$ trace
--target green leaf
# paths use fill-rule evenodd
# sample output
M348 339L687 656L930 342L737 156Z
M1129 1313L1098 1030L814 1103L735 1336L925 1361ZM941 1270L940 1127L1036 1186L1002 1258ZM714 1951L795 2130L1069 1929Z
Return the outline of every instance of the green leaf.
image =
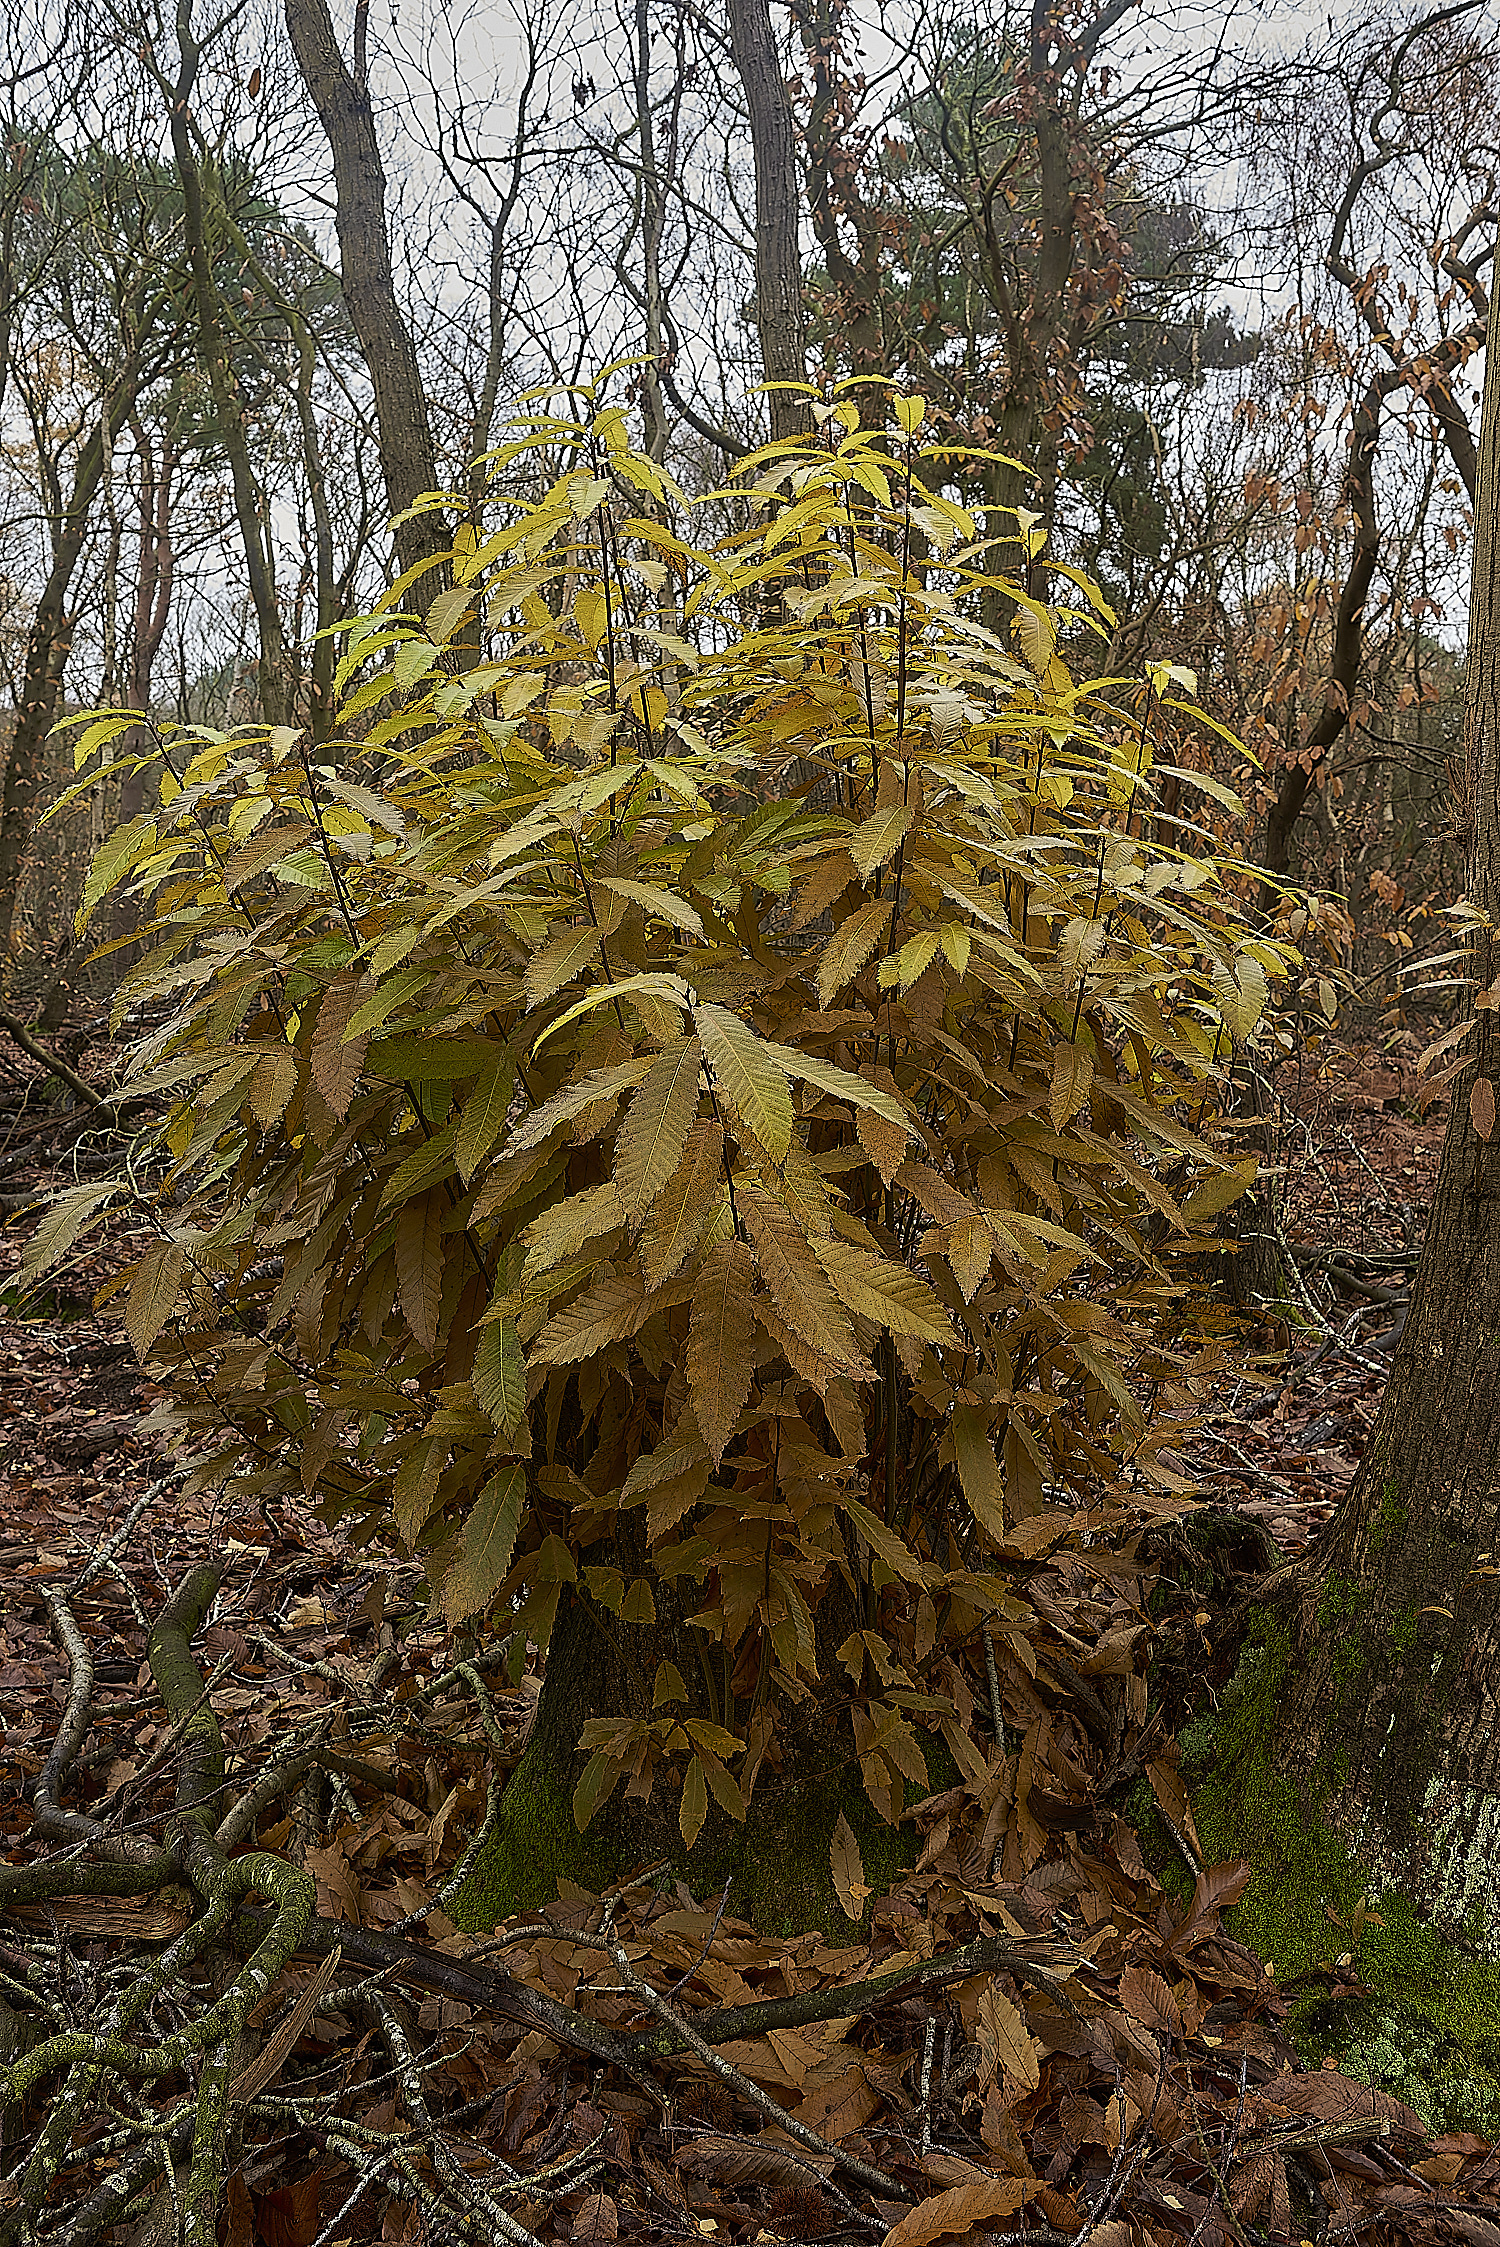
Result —
M526 1498L526 1470L519 1464L505 1468L484 1484L464 1524L460 1549L443 1576L441 1595L445 1622L450 1631L466 1619L486 1610L500 1589L509 1570Z
M154 846L157 838L156 820L148 815L142 815L103 839L90 865L77 915L77 926L80 933L85 929L95 906L132 866Z
M514 1062L508 1054L500 1053L483 1072L460 1112L455 1139L455 1158L459 1176L467 1186L501 1134L514 1093L515 1081Z
M820 1005L829 1008L837 996L860 972L889 928L891 913L890 900L876 899L847 917L827 941L818 965L817 983Z
M507 1438L520 1430L525 1424L525 1359L514 1318L492 1320L481 1328L471 1378L474 1395L498 1431Z
M641 1263L649 1285L657 1288L677 1272L697 1245L712 1209L723 1194L723 1136L721 1127L712 1119L702 1119L691 1128L681 1163L651 1209L640 1242Z
M493 1041L480 1037L451 1035L437 1030L424 1037L396 1036L376 1040L368 1049L367 1064L369 1071L396 1082L455 1081L488 1070L503 1051Z
M977 1405L961 1405L954 1408L951 1425L954 1453L966 1502L984 1534L994 1544L999 1545L1005 1533L1004 1483L989 1431L988 1415Z
M903 804L893 804L875 811L847 840L846 847L862 878L867 881L892 858L912 826L911 808Z
M385 1185L379 1208L384 1212L454 1174L453 1147L457 1120L451 1118L442 1130L416 1147L402 1162Z
M401 1308L413 1335L428 1352L436 1348L443 1273L443 1221L450 1205L445 1191L435 1187L420 1197L405 1202L396 1225L395 1257Z
M120 1192L127 1190L124 1181L106 1179L72 1190L53 1200L24 1251L19 1277L23 1287L53 1266L67 1253L94 1212Z
M127 1299L124 1317L125 1330L138 1358L143 1364L174 1308L188 1264L186 1249L175 1241L161 1241L149 1251L135 1270Z
M692 1010L705 1057L719 1093L760 1146L776 1161L784 1156L791 1139L792 1110L787 1073L772 1055L765 1041L731 1009L711 1002L701 1002Z
M701 1044L694 1036L669 1045L658 1057L629 1107L617 1135L614 1165L614 1184L629 1221L637 1224L680 1165L698 1106Z
M599 929L590 924L579 928L569 927L558 932L529 962L524 975L524 987L527 1004L533 1010L541 1006L600 956L601 940Z
M685 1847L692 1849L705 1822L707 1814L707 1796L703 1766L696 1754L689 1765L684 1782L679 1812L679 1825Z
M686 1361L688 1391L693 1413L715 1466L719 1465L754 1380L752 1283L753 1265L749 1250L736 1239L716 1244L707 1254L694 1289Z
M580 1832L585 1831L598 1810L625 1776L626 1765L608 1756L604 1749L596 1749L588 1761L574 1791L572 1804L575 1823Z
M623 1093L643 1081L653 1065L650 1056L593 1072L582 1078L565 1084L558 1092L518 1123L500 1150L507 1160L538 1146L558 1127L572 1121L590 1107L618 1101Z

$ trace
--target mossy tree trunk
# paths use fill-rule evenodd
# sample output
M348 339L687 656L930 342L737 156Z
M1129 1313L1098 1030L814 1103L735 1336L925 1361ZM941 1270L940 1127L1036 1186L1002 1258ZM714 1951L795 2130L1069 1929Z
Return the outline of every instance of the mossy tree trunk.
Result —
M1467 1066L1456 1082L1432 1211L1407 1321L1382 1406L1351 1495L1296 1580L1292 1672L1277 1731L1275 1758L1368 1870L1372 1891L1397 1887L1436 1928L1492 1955L1500 1954L1500 1723L1500 1148L1495 1119L1500 1073L1500 1019L1488 997L1500 968L1498 937L1485 929L1474 936L1474 989L1481 1001ZM1470 897L1500 921L1500 610L1494 578L1500 559L1500 290L1492 303L1483 410L1466 696L1466 775L1471 822Z
M684 1844L679 1824L680 1787L666 1766L645 1801L619 1787L580 1833L572 1797L587 1760L578 1740L589 1718L653 1715L652 1684L659 1660L672 1662L686 1682L701 1674L688 1627L657 1586L657 1621L623 1626L579 1592L565 1591L552 1636L534 1725L523 1757L502 1791L498 1824L454 1908L463 1925L479 1928L553 1900L562 1880L595 1890L641 1867L662 1863L701 1897L730 1883L732 1908L766 1932L798 1932L813 1926L853 1933L833 1890L829 1852L838 1817L845 1816L859 1843L867 1881L877 1895L914 1855L914 1828L884 1823L864 1793L844 1687L831 1647L850 1627L834 1585L816 1617L821 1684L797 1706L783 1706L770 1753L757 1776L747 1817L741 1826L713 1803L691 1850ZM923 1736L922 1746L934 1786L952 1776L945 1744ZM696 1697L694 1712L722 1722L726 1711ZM746 1703L742 1699L726 1713L741 1730L746 1729Z

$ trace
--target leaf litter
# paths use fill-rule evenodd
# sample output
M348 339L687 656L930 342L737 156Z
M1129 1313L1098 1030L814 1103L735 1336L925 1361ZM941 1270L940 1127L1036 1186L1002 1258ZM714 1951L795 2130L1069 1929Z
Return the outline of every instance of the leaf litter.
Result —
M505 1683L492 1647L456 1649L420 1603L420 1569L358 1550L292 1503L226 1516L203 1494L185 1502L138 1430L151 1399L119 1334L119 1301L96 1317L85 1306L139 1245L104 1239L77 1260L41 1318L10 1301L0 1336L0 1805L0 2047L10 2056L20 2000L54 2031L87 2022L182 1941L195 1907L180 1880L143 1895L23 1894L29 1870L67 1865L67 1842L35 1810L78 1675L58 1618L70 1614L92 1666L85 1733L60 1782L65 1809L118 1851L164 1831L179 1782L179 1730L166 1720L146 1657L148 1629L184 1573L212 1554L223 1578L194 1653L223 1737L228 1794L264 1798L238 1839L302 1868L315 1886L315 1914L237 2039L219 2237L230 2247L432 2238L817 2240L1206 2243L1304 2239L1500 2242L1500 2160L1476 2135L1428 2138L1411 2110L1330 2068L1301 2070L1285 2034L1286 1996L1222 1922L1246 1880L1244 1867L1206 1865L1146 1672L1184 1620L1177 1586L1153 1622L1155 1571L1138 1538L1118 1551L1037 1548L1014 1573L1033 1627L994 1636L982 1671L957 1680L976 1712L974 1769L907 1813L917 1862L883 1894L871 1894L853 1831L841 1820L829 1864L844 1926L768 1937L659 1868L603 1897L570 1889L545 1910L470 1937L446 1916L469 1848L527 1737L539 1680ZM190 2133L199 2058L77 2109L30 2227L38 2239L168 2237ZM1236 1507L1295 1545L1330 1502L1315 1445L1293 1455L1306 1397L1282 1412ZM8 2111L0 2164L0 2236L12 2237L49 2112L45 2086ZM197 1953L163 1986L154 2031L206 2004L232 1963ZM1148 1866L1123 1804L1144 1780L1183 1859L1179 1881ZM275 1784L291 1741L312 1746L295 1786ZM1318 1232L1294 1213L1309 1266Z

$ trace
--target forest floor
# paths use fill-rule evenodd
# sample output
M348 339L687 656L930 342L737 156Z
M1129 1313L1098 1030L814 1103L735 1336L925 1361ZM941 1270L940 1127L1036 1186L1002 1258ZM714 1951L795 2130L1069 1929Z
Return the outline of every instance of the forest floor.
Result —
M326 2247L352 2240L872 2240L899 2247L954 2240L1225 2243L1320 2238L1500 2243L1500 2155L1472 2132L1433 2136L1411 2107L1292 2050L1288 1992L1224 1927L1246 1870L1203 1863L1155 1680L1188 1674L1211 1697L1232 1671L1231 1611L1268 1555L1302 1551L1346 1491L1374 1415L1438 1160L1442 1116L1419 1112L1414 1043L1381 1053L1332 1043L1278 1094L1279 1223L1297 1274L1288 1303L1238 1339L1245 1369L1227 1382L1186 1458L1205 1498L1245 1525L1211 1580L1175 1565L1171 1533L1120 1553L1038 1555L1022 1587L1035 1612L1035 1674L991 1684L990 1775L915 1805L913 1867L885 1896L865 1897L857 1850L834 1871L849 1910L843 1927L768 1937L658 1869L606 1898L571 1892L526 1923L466 1934L455 1923L464 1855L525 1739L537 1680L509 1684L492 1650L457 1652L425 1618L416 1566L349 1542L297 1507L227 1513L206 1494L185 1500L143 1425L153 1402L100 1286L129 1259L129 1237L107 1237L24 1301L14 1283L34 1190L100 1161L101 1122L47 1105L41 1072L19 1056L0 1078L0 1183L11 1219L0 1241L0 1864L65 1867L32 1902L0 1901L0 2060L27 2019L48 2025L34 2092L0 2111L0 2238L170 2240L214 2060L224 2081L216 2230L225 2247ZM313 1920L225 2048L200 2058L193 2028L237 1981L233 1950L198 1933L185 1886L90 1895L83 1867L162 1837L190 1725L168 1720L147 1655L148 1632L188 1573L209 1560L223 1573L196 1655L194 1706L218 1717L231 1799L272 1773L234 1840L299 1864L317 1888ZM80 2034L134 2001L142 2073L101 2086ZM1178 1868L1143 1853L1141 1804L1176 1841ZM1358 1963L1331 1928L1327 1986L1358 1986Z

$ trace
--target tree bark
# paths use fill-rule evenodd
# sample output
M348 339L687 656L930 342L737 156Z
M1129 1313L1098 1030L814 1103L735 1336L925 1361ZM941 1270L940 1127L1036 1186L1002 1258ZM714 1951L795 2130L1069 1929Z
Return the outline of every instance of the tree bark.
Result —
M806 382L806 326L799 242L799 202L794 126L766 0L729 0L729 23L734 61L745 95L750 124L756 188L756 316L764 376L767 384ZM799 436L809 428L806 403L793 392L774 388L768 393L772 440Z
M1500 1023L1491 994L1500 960L1495 933L1483 929L1474 939L1475 1051L1455 1084L1437 1188L1404 1333L1381 1408L1350 1497L1295 1582L1291 1673L1275 1734L1276 1760L1379 1888L1397 1888L1438 1932L1493 1955L1500 1942L1500 1892L1493 1875L1500 1830L1500 1604L1495 1597L1500 1540L1500 1149L1494 1117L1500 1077ZM1480 449L1466 685L1465 751L1471 816L1470 896L1489 917L1500 912L1500 489L1500 290L1490 312Z
M285 0L285 19L298 67L330 145L335 175L337 232L345 297L372 378L381 469L393 518L438 486L435 449L414 342L396 296L386 215L386 186L362 52L362 33L357 29L355 70L348 69L336 40L327 0ZM447 550L450 538L441 516L429 513L398 522L393 533L402 573ZM426 591L440 589L436 571L426 578Z
M867 1879L883 1887L912 1856L911 1832L884 1824L865 1795L835 1649L856 1621L853 1601L834 1583L814 1609L822 1688L799 1705L782 1707L773 1747L758 1775L744 1824L736 1823L714 1802L691 1850L681 1840L678 1791L664 1770L646 1800L617 1787L581 1834L573 1814L573 1792L586 1764L579 1738L588 1719L622 1715L648 1720L663 1713L654 1706L653 1684L661 1661L673 1662L697 1704L685 1713L724 1719L724 1708L703 1705L703 1641L666 1585L655 1585L656 1621L624 1626L579 1591L564 1590L549 1644L535 1721L522 1759L505 1784L495 1825L453 1909L460 1923L475 1929L552 1901L562 1880L598 1890L641 1867L667 1865L700 1895L730 1887L732 1908L764 1931L851 1930L833 1891L829 1852L837 1819L845 1815L860 1844ZM931 1775L946 1752L941 1741L925 1741Z
M56 720L75 621L68 611L68 594L86 543L90 517L113 443L133 406L144 378L138 358L121 371L105 403L101 420L79 449L71 488L55 532L51 563L28 633L21 694L5 771L0 816L0 929L11 933L22 867L30 837L44 765L47 738Z

